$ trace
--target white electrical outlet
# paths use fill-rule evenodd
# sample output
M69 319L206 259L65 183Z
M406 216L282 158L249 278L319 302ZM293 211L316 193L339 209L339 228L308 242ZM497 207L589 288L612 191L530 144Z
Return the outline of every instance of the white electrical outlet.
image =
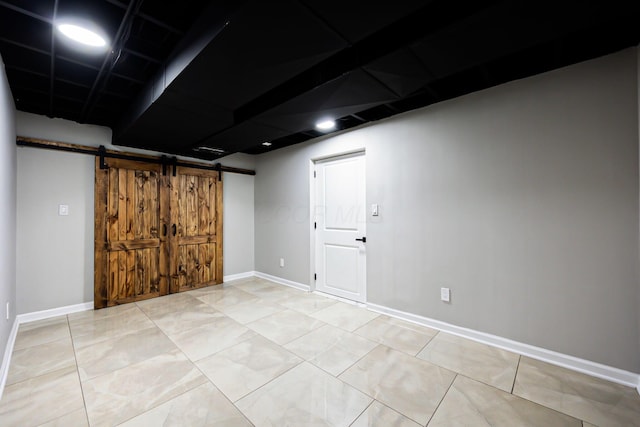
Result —
M67 205L61 204L59 205L58 214L60 216L68 216L69 214L69 206Z
M281 268L284 267L284 258L280 258L280 264L279 264Z
M450 302L450 289L448 288L443 288L445 287L441 288L441 300L445 302Z

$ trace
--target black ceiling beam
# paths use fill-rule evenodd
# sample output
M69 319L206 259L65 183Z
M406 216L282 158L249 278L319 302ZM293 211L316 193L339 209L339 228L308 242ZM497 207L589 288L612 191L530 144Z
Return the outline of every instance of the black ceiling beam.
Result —
M463 0L458 1L444 0L431 2L426 6L335 54L289 80L258 97L239 108L234 113L234 120L238 123L245 121L351 71L365 65L423 37L433 34L445 27L459 21L465 17L474 15L498 1L485 1Z
M160 64L163 62L160 60L152 57L136 51L126 47L121 50L124 52L143 59L149 62L151 62L156 64Z
M147 14L138 12L135 15L155 25L180 36L184 35L184 31L171 26ZM126 11L128 5L119 1L115 0L107 0L105 1L120 8Z
M2 37L0 37L0 41L9 44L28 50L48 56L52 54L48 51L44 50ZM61 55L56 55L56 59L58 59L93 70L98 71L101 69L85 62L80 61ZM144 85L148 82L118 73L112 72L111 75L140 85Z
M50 52L31 46L12 40L2 37L0 37L0 41L28 50L42 54L48 56L50 55Z
M5 65L5 68L9 70L13 70L28 74L34 75L40 77L47 78L50 76L47 74L38 72L31 69L27 69L22 67L11 65Z
M55 29L53 25L51 25L51 38L50 61L50 74L49 78L50 82L49 101L49 115L53 117L53 112L54 104L53 106L54 96L55 68ZM54 5L52 18L54 23L56 19L59 0L54 0Z
M105 56L101 67L82 109L81 117L84 122L90 105L94 97L95 92L104 75L107 65L110 61L113 52L108 52ZM123 35L132 16L133 10L141 4L139 0L132 0L129 4L121 21L119 27L113 40L114 47L119 44Z
M48 79L49 75L32 70L10 65L5 67L9 70L13 70L32 75ZM79 82L60 78L56 77L55 81L61 82L70 85L87 89L90 89L90 86ZM131 94L126 95L109 91L104 91L103 93L111 96L118 97L122 99L131 99Z
M1 6L14 11L36 19L47 23L52 25L53 20L19 7L1 0L0 1L0 6ZM56 3L57 5L57 0Z

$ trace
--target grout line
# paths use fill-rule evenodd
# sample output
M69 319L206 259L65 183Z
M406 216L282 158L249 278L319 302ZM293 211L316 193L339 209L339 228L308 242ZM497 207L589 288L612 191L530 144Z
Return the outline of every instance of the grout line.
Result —
M520 363L522 358L522 355L519 355L518 361L515 374L514 377L513 383L511 389L510 394L513 394L517 377L519 370Z
M374 397L371 402L359 413L349 425L349 427L353 426L353 425L376 401Z
M438 404L429 418L429 419L425 425L428 426L431 421L444 400L451 389L459 374L456 373L451 383L447 389L443 396L440 400Z
M430 337L423 347L414 355L414 357L420 360L422 360L429 361L418 357L419 354L423 352L430 343L439 335L440 331L437 331L434 335Z
M242 412L235 404L246 397L252 394L265 387L269 384L273 382L289 372L305 363L308 363L314 367L317 368L317 367L304 359L300 357L301 361L300 362L282 372L282 373L278 375L254 390L248 392L240 397L234 402L232 402L238 411ZM223 394L225 393L220 390ZM215 382L214 385L215 387Z
M358 358L355 362L351 364L336 375L334 375L335 378L340 379L339 376L343 374L358 363L368 355L379 346L384 344L379 343L368 339L363 337L360 337L367 340L375 344L376 344L372 349L365 353L362 357Z
M90 425L86 400L83 384L82 380L79 373L79 367L77 359L76 347L71 330L70 324L69 315L65 316L67 322L67 326L69 330L69 334L72 346L74 357L75 366L83 402L84 414L88 425Z

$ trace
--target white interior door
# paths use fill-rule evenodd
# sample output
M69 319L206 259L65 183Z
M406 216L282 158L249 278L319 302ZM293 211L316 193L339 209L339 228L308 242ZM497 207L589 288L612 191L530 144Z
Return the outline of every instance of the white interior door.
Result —
M315 241L316 271L316 290L360 302L366 302L366 264L365 155L360 154L315 163L316 204L315 213L316 230Z

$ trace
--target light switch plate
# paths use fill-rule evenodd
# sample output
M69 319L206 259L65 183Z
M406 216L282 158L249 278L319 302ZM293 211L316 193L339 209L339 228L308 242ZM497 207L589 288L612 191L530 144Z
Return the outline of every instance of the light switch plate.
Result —
M379 216L379 205L377 204L372 204L371 207L372 212L372 216Z
M450 302L450 289L448 288L443 288L445 287L441 288L441 300L445 302Z
M69 207L70 206L61 204L60 206L59 204L59 209L58 214L61 216L65 216L69 215Z

